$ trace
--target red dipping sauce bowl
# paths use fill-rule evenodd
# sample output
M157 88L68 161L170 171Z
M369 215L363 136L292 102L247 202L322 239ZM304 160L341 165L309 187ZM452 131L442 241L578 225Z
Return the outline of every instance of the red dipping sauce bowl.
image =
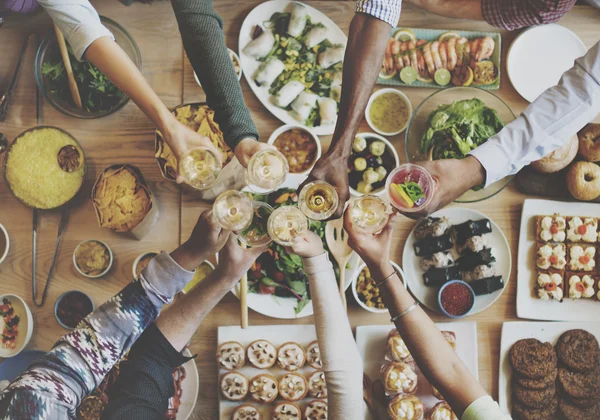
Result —
M443 314L451 318L461 318L466 316L470 313L474 306L475 300L475 293L469 284L461 280L453 280L442 286L438 294L438 303Z
M54 313L57 321L64 329L72 330L90 313L94 311L95 307L93 302L87 294L77 290L72 290L66 292L59 296L54 307Z
M409 163L400 165L390 173L386 181L386 190L392 206L402 212L408 213L421 211L431 200L434 194L435 186L433 178L427 170L421 166ZM406 182L416 182L421 188L425 196L417 201L413 207L409 207L406 202L396 199L396 194L392 193L391 189L392 184L396 184L400 185Z

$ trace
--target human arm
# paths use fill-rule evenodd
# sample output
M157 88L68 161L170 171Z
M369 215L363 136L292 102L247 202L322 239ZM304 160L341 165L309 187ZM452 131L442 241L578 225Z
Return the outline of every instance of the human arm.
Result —
M315 234L311 232L298 239L290 250L303 258L304 270L308 277L315 317L315 327L326 380L328 400L328 410L330 418L339 419L346 419L355 418L356 413L361 413L364 409L362 382L363 371L361 358L353 338L351 327L341 300L333 267L326 253L323 249L322 240Z

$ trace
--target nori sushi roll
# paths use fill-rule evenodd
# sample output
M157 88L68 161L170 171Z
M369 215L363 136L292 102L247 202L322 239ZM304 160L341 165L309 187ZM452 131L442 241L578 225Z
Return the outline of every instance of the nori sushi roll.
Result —
M452 280L460 279L459 270L458 266L450 266L452 267L436 268L431 268L424 273L423 276L426 287L439 287L448 282Z
M492 255L492 251L490 248L486 248L476 253L470 252L466 254L460 258L456 261L461 270L464 271L470 270L479 265L487 265L492 263L496 261L495 257Z
M439 237L447 233L451 226L449 220L445 217L438 218L434 217L427 217L418 223L414 233L417 240L422 240L428 238L435 237Z
M415 242L414 246L415 252L417 256L426 256L442 251L450 249L453 245L453 241L451 236L449 234L438 237L428 238Z
M501 276L495 276L473 281L469 283L473 290L476 295L483 295L490 294L505 287L505 284Z
M483 219L476 221L468 220L468 221L454 226L454 232L456 243L460 245L464 244L467 239L474 236L479 236L488 233L492 231L491 223L489 219Z

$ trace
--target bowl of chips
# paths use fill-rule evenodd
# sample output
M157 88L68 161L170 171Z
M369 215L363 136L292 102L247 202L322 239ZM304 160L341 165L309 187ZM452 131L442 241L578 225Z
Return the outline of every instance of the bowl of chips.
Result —
M104 242L97 240L86 240L78 244L73 253L73 262L76 269L82 276L92 279L96 279L105 275L111 269L113 262L113 254L109 246Z

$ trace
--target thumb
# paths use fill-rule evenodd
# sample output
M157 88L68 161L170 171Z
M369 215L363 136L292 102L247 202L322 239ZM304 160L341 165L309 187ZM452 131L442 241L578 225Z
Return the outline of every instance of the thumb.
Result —
M176 178L176 183L179 184L185 183L186 180L185 179L183 176L178 174Z

